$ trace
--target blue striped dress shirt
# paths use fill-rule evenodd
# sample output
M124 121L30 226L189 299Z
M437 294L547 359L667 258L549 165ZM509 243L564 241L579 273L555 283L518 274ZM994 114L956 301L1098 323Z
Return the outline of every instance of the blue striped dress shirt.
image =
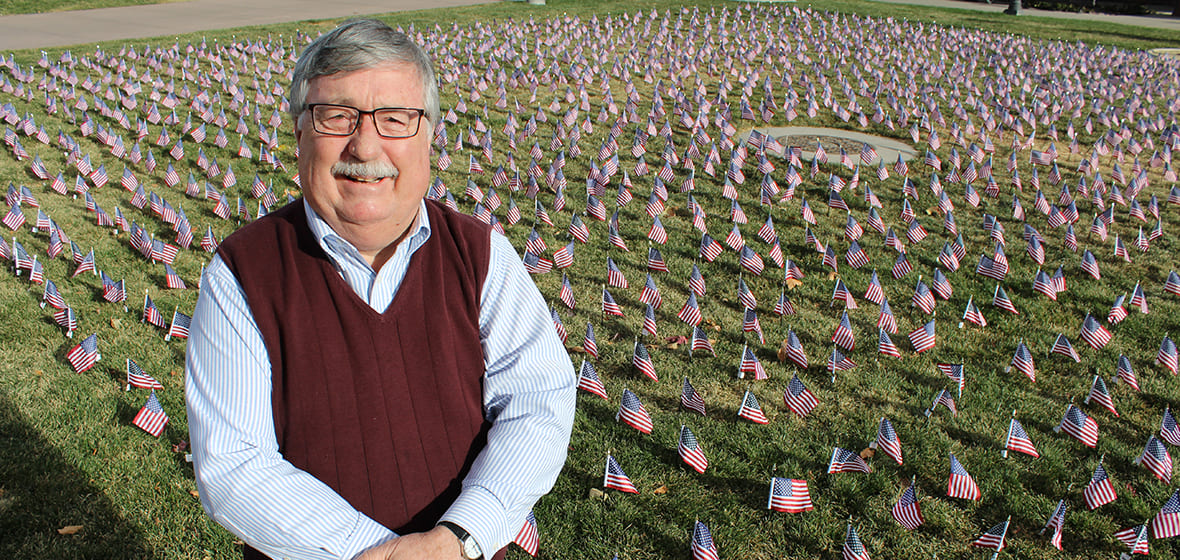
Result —
M212 518L259 551L276 558L347 559L398 535L356 510L327 485L287 462L278 450L271 405L271 369L265 345L236 277L218 256L205 270L190 332L186 361L186 398L196 477L202 505ZM493 421L487 443L464 480L462 492L442 518L468 530L488 556L511 541L537 499L551 488L565 460L574 413L576 380L569 357L555 332L545 303L507 239L492 232L489 268L482 290L479 327L486 368L483 401L485 416ZM392 258L376 271L304 201L310 228L337 271L374 310L382 312L391 304L415 252L431 236L430 224L422 201L413 234L401 242Z

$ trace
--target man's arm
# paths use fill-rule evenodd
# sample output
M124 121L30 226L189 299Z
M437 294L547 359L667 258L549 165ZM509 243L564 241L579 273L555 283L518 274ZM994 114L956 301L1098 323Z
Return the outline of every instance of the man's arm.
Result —
M271 369L265 346L237 280L218 256L213 259L206 270L190 330L186 356L186 395L190 436L193 445L195 474L203 507L212 518L262 553L279 558L348 559L397 535L356 510L328 486L286 461L279 452L273 423Z
M464 481L461 495L441 519L455 523L472 534L487 558L512 540L536 501L551 489L565 461L575 408L576 378L568 354L555 332L546 304L510 243L502 236L493 232L489 270L482 290L480 324L486 367L484 402L486 416L493 422L485 449L479 454Z

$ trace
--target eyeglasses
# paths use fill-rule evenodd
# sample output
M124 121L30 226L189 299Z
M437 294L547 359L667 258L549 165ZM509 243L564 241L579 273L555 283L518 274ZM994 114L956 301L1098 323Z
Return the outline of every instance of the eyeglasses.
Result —
M384 138L396 139L416 136L425 110L420 108L392 107L363 111L352 106L329 104L312 104L307 107L311 112L313 128L318 133L331 136L350 136L358 129L362 116L368 115L372 117L377 133Z

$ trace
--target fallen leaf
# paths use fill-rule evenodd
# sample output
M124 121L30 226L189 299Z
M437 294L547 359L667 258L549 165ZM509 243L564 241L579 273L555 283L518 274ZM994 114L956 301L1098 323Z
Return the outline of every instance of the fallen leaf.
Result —
M576 353L586 353L586 350L581 346L577 346L575 347L569 348L569 351Z
M196 490L190 490L189 492L194 498L198 498L199 500L199 492Z
M653 489L653 494L661 495L667 493L667 489L666 485L662 485L654 490Z
M794 278L789 278L785 280L787 288L792 290L796 287L802 284L802 281Z
M607 496L604 492L596 488L591 488L588 493L588 498L596 500L605 500Z
M828 274L828 280L834 280L839 275L834 271L829 271Z
M118 329L121 328L121 319L117 318L111 318L110 323L112 328Z
M56 531L62 535L72 535L78 533L83 527L83 525L69 525L61 528Z
M937 206L934 206L926 208L925 213L928 215L934 215L939 211Z
M177 453L185 452L188 448L188 441L183 440L178 443L172 446L172 452Z
M168 372L170 376L178 376L179 374L176 370L172 370Z
M681 335L676 335L678 336L667 337L666 342L673 344L683 344L688 342L688 337Z
M866 448L859 453L860 457L865 459L872 458L875 454L875 450L871 448Z

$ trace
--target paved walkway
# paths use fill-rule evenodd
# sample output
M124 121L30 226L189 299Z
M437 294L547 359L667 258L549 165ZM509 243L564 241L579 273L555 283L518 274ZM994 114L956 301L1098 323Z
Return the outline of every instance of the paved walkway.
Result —
M1081 20L1098 21L1151 28L1168 29L1180 31L1180 17L1172 17L1164 15L1123 15L1096 13L1081 13L1026 9L1022 9L1020 17L1042 17ZM971 10L985 12L1000 13L1008 8L1008 0L992 0L991 5L983 1L937 0L872 0L879 2Z
M189 0L160 4L0 17L0 52L30 48L44 48L77 45L91 45L100 41L166 36L202 31L306 20L323 19L423 9L462 6L486 3L490 0Z
M0 17L0 52L91 44L101 41L166 36L192 32L295 21L333 18L441 7L450 7L480 4L496 0L187 0L162 4ZM1099 14L1081 14L1024 9L1024 16L1093 20L1180 31L1180 18L1161 16L1134 16ZM1007 6L1007 2L992 4L954 0L876 0L883 2L995 12L1002 12Z

